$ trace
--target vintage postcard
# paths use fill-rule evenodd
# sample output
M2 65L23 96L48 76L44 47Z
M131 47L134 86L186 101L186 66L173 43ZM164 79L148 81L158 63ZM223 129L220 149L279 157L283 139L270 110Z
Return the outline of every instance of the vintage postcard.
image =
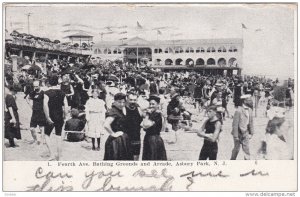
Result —
M2 144L3 152L3 192L39 191L256 191L263 196L268 194L263 192L279 192L283 196L293 196L298 189L297 148L297 13L298 3L225 4L169 3L165 4L153 3L88 3L3 3L3 60L2 64L3 80L3 133Z

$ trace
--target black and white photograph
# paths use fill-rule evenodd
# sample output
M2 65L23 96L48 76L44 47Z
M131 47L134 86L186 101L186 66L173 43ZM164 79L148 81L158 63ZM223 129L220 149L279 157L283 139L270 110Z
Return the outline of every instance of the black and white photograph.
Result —
M71 4L8 3L3 5L3 134L3 161L16 161L55 162L58 166L78 161L94 161L104 163L114 161L174 161L173 167L183 161L189 162L239 160L259 161L266 160L297 160L297 80L297 3L283 4L215 4L137 3Z

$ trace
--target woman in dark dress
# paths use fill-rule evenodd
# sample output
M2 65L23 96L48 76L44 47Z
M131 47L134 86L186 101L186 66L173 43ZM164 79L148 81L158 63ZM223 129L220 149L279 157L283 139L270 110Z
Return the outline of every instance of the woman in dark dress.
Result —
M233 101L236 108L237 108L237 107L242 105L240 97L241 97L242 93L242 81L238 81L235 85L234 90L234 96Z
M110 111L107 112L106 119L104 125L105 130L111 135L107 138L105 145L104 161L105 160L131 160L131 151L128 149L130 148L129 143L129 139L127 134L123 132L124 130L125 120L125 116L123 112L123 110L125 106L126 95L122 93L117 93L114 97L114 102Z
M74 83L72 84L74 91L74 95L72 97L72 108L77 108L81 105L85 105L86 101L88 100L88 96L87 91L84 87L84 81L79 77L80 76L76 74L72 77L74 78Z
M142 160L167 160L166 152L163 140L160 135L160 133L162 129L164 123L162 115L159 111L159 108L160 98L156 96L150 96L149 101L149 108L145 118L142 123L143 128L146 133L145 138L144 136L143 153Z
M167 116L168 123L172 125L172 129L175 131L179 130L180 128L179 124L179 120L181 119L180 100L180 95L176 93L173 94L171 98L172 98L167 107Z
M72 106L72 96L74 95L74 91L73 87L70 82L70 79L68 75L64 75L62 78L62 83L60 84L60 88L65 94L67 99L68 105L68 106Z
M19 139L21 139L20 126L18 111L18 108L16 104L15 98L13 95L15 91L13 87L9 87L11 88L5 88L5 112L4 116L5 130L5 138L9 140L9 147L16 147L15 143L14 142L14 138Z
M200 109L199 105L201 105L202 91L203 85L202 85L200 80L197 80L195 89L194 90L194 96L196 107L196 109Z

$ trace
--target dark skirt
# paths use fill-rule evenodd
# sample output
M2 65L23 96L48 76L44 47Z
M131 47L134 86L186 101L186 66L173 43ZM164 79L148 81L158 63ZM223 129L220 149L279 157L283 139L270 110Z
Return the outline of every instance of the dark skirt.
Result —
M242 106L242 100L239 98L235 97L233 101L235 105L235 107Z
M73 96L68 96L66 97L67 99L68 106L71 106L72 108L73 104Z
M165 148L164 143L160 135L146 135L144 139L143 149L143 153L142 160L167 160L166 152Z
M5 112L5 121L4 119L5 127L5 138L7 139L11 139L15 138L17 139L21 139L20 126L18 114L16 112L14 115L16 119L16 124L11 124L10 122L11 118L8 112Z
M109 136L106 141L105 146L104 160L132 160L132 158L131 151L129 150L130 148L128 135L125 132L123 135L116 138Z

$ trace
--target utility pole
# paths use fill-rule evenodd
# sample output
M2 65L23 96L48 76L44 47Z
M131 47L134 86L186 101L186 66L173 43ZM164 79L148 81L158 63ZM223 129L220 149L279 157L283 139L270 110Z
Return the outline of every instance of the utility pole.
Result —
M25 14L27 17L27 22L28 34L30 34L30 22L29 17L30 17L32 13L29 13Z

